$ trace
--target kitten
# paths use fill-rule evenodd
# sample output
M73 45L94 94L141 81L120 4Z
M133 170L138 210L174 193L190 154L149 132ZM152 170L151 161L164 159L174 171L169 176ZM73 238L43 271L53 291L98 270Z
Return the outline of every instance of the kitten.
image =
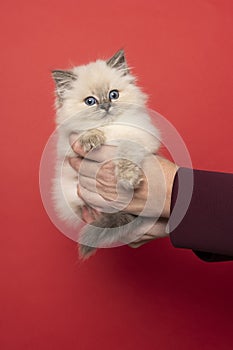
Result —
M56 176L54 180L53 195L56 211L59 217L70 225L78 226L80 222L80 210L84 204L82 200L77 194L78 174L70 166L67 157L76 155L70 150L69 137L72 133L77 134L78 140L87 152L108 142L117 146L116 156L118 160L115 160L117 178L121 186L130 191L138 186L142 179L140 167L146 154L158 152L159 144L159 132L152 124L146 109L146 103L147 97L135 83L135 77L131 75L125 57L124 51L120 50L112 57L106 61L101 60L67 70L56 70L52 72L56 87L56 122L58 130ZM108 246L114 243L127 241L127 237L133 232L135 228L142 224L144 219L124 212L119 211L114 213L105 213L99 222L94 222L90 225L86 225L79 235L80 247L79 251L82 258L88 257L99 247Z

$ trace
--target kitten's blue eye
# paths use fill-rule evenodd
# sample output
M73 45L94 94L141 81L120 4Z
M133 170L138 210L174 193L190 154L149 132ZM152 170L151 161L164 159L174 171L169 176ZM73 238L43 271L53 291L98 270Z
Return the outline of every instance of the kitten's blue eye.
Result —
M109 93L109 99L111 100L120 98L119 97L119 91L117 90L111 90Z
M90 97L87 97L84 101L86 105L91 106L92 106L97 103L97 100L92 96L88 96Z

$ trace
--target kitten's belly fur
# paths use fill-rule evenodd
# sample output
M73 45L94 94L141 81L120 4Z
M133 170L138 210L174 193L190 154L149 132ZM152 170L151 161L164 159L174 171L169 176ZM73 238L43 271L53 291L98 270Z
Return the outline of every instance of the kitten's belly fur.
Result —
M69 225L76 226L80 223L80 219L78 215L78 208L84 204L82 200L77 193L78 178L77 173L70 165L67 159L68 156L74 155L73 151L70 149L69 140L69 136L72 132L79 133L81 128L80 122L77 122L78 128L74 130L74 124L72 123L72 130L69 130L69 125L60 128L58 134L57 152L58 158L56 166L56 173L53 186L53 196L56 212L60 219L64 221ZM128 156L127 149L130 156L131 160L140 163L146 154L156 153L160 145L159 138L159 132L151 123L148 115L144 114L144 116L140 115L139 119L134 114L121 123L121 117L113 123L103 126L98 127L97 129L102 131L106 138L106 144L116 145L122 151L118 154L116 150L116 156ZM139 149L144 149L145 153L141 155ZM130 146L130 141L132 142L131 147Z

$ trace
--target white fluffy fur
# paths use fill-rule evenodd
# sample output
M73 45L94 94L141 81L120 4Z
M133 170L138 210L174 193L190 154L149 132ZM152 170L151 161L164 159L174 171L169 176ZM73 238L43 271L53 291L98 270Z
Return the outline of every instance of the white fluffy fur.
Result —
M70 225L76 225L81 221L77 215L78 207L83 205L82 201L77 195L77 186L78 178L77 174L68 163L67 156L72 155L69 142L69 137L71 133L83 134L93 129L97 129L102 131L106 139L106 143L114 144L118 146L118 157L125 157L141 165L146 153L155 153L159 147L159 134L157 129L152 125L145 106L146 100L146 96L135 83L135 79L130 73L126 72L127 66L122 52L116 54L116 59L123 59L123 65L118 65L111 62L111 66L106 61L100 60L83 66L75 67L69 71L75 78L67 85L57 84L57 99L56 104L57 110L56 121L58 128L57 159L56 173L53 190L56 210L59 217ZM119 91L119 98L111 102L111 107L108 113L97 105L91 106L87 106L83 101L89 96L94 96L98 101L101 97L107 98L109 91L116 89ZM105 244L112 243L114 239L111 236L111 242L106 239ZM62 97L59 98L59 89L62 89Z

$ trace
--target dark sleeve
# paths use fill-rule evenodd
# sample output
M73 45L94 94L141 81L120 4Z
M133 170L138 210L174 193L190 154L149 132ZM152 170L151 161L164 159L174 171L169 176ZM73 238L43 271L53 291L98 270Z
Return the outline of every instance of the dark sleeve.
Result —
M180 168L176 174L173 185L171 205L171 216L169 221L170 237L172 243L175 247L192 249L197 256L203 260L208 261L222 261L233 260L233 174L229 174L197 170L192 170L184 168ZM174 224L176 220L176 212L182 205L182 200L178 199L183 197L177 194L187 191L185 184L185 178L190 177L192 171L193 179L193 186L189 204L186 212L178 224Z

